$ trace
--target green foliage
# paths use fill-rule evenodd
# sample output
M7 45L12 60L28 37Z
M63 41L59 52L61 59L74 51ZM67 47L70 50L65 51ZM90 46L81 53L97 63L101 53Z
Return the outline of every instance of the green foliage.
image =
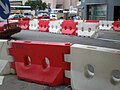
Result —
M33 0L29 0L24 4L27 6L31 6L32 10L37 10L35 9L44 10L47 8L47 4L46 3L41 1L42 0L31 1Z

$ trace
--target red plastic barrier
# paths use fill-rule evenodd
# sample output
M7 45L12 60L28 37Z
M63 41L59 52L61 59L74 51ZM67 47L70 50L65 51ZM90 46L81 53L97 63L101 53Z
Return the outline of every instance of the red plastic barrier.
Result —
M20 20L19 23L19 27L23 30L29 30L29 20Z
M69 43L54 43L34 42L20 41L16 41L12 43L12 48L9 49L10 55L12 55L14 57L14 61L17 74L18 78L23 79L27 81L40 83L43 84L47 84L51 86L59 85L64 84L70 84L70 79L65 77L65 70L70 70L70 63L64 61L64 54L70 54L70 48L71 44Z
M39 31L44 32L49 32L49 20L39 20L39 28L38 26L39 30Z
M100 21L98 20L86 20L86 22L97 23Z
M120 21L115 21L113 24L113 30L119 32L120 32Z
M22 20L28 20L29 21L31 19L27 18L22 18Z
M64 20L62 24L62 31L61 29L62 34L73 35L77 35L76 31L77 29L76 24L77 26L77 22L75 22L72 20Z

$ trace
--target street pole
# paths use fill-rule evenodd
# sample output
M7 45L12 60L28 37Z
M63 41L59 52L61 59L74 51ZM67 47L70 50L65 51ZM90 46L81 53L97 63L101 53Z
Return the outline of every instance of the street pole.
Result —
M9 26L10 28L9 24L9 20L7 19L8 30L9 28L10 30Z

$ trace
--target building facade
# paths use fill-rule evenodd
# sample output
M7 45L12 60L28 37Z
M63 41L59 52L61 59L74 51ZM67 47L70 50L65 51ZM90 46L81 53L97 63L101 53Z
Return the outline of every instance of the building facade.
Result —
M33 10L32 12L31 9L24 10L22 9L23 10L17 9L11 9L11 14L16 13L22 13L20 14L25 13L30 13L34 15L35 15L35 11ZM10 0L10 5L13 6L21 6L25 7L22 5L25 5L25 2L29 0Z
M82 14L82 18L85 19L101 20L120 20L120 0L81 0L81 6L80 6Z
M71 6L73 8L77 8L77 7L79 0L42 0L42 2L45 2L48 6L49 7L52 9L57 9L55 8L60 9L69 10ZM27 0L10 0L11 7L12 6L19 6L24 5L26 1L29 1ZM34 1L35 0L33 0L33 1Z
M42 2L46 2L49 7L53 9L57 8L64 9L69 9L70 7L71 6L76 7L79 0L42 0ZM13 6L17 5L16 6L24 5L26 1L29 1L27 0L10 0L11 5Z
M52 9L56 8L65 9L69 9L70 7L71 6L76 7L79 0L42 0L42 1L47 3L49 7L50 6Z
M29 1L27 0L10 0L11 7L12 6L19 6L24 5L26 1Z

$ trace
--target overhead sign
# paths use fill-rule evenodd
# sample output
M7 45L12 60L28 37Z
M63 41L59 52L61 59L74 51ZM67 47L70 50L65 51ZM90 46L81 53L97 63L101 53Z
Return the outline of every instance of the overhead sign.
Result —
M0 0L0 17L3 19L7 19L9 17L10 13L10 4L9 0Z

